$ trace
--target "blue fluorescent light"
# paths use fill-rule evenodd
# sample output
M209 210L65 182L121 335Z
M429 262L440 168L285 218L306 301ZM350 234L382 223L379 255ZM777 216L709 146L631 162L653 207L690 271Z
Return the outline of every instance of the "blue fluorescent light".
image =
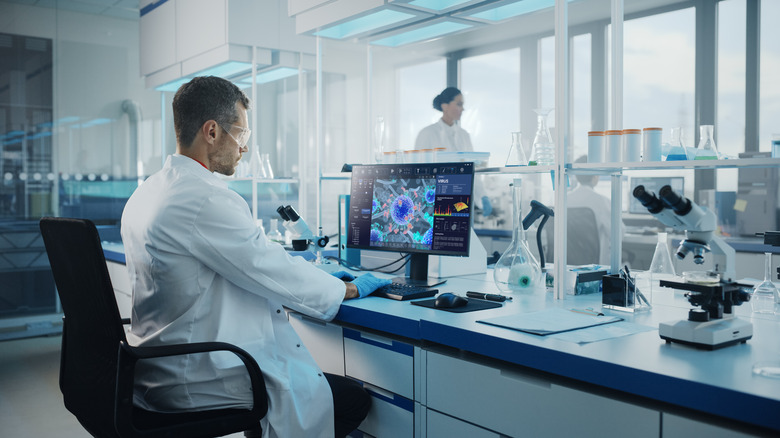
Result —
M469 16L476 18L493 21L501 21L506 19L533 12L550 7L554 7L554 0L524 0L482 11Z
M409 4L423 8L432 10L439 11L451 8L458 5L468 2L472 0L412 0Z
M274 69L259 73L255 77L255 83L261 84L271 82L289 77L294 76L298 74L298 69L286 67L279 67ZM251 84L253 79L249 77L242 80L241 82Z
M315 33L313 35L337 39L343 39L375 29L407 20L416 17L415 15L388 9L386 9L330 27Z
M229 61L204 70L197 73L196 76L216 76L224 78L248 71L252 67L251 63L243 62Z
M426 40L472 27L472 25L468 24L452 22L446 21L402 33L377 40L371 42L371 44L392 47L396 47L415 42Z
M89 121L80 125L83 128L111 123L112 121L111 119L105 118L98 118Z

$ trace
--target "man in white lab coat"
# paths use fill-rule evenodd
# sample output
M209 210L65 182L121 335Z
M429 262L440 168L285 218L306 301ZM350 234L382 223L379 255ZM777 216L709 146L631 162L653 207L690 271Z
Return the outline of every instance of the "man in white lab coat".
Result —
M229 81L214 77L198 77L181 87L172 101L178 153L168 157L163 169L148 178L129 199L122 217L122 236L133 289L133 303L129 341L137 346L216 341L232 343L251 353L264 373L269 400L269 412L261 423L265 437L327 437L349 433L363 420L370 406L370 397L357 383L340 376L326 375L321 371L288 322L283 306L321 320L332 320L343 300L367 295L388 282L366 274L349 283L320 270L298 257L290 257L280 245L268 241L256 226L246 201L228 188L226 182L212 173L232 175L246 147L250 133L247 121L248 98ZM248 406L251 402L249 381L242 363L231 353L209 353L139 362L135 403L150 410L167 411Z

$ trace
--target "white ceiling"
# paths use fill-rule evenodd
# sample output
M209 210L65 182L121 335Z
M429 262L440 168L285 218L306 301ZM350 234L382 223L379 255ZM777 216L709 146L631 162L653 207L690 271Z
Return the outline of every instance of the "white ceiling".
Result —
M39 7L54 8L62 10L126 19L135 20L139 20L139 0L2 0L11 3L16 3Z

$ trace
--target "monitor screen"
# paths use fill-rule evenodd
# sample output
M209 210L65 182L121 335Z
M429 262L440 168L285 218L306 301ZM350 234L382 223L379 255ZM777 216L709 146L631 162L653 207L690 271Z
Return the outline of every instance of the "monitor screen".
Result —
M352 169L350 205L347 228L347 247L351 248L424 254L425 269L427 277L427 255L468 256L472 221L472 199L474 168L471 162L431 163L354 165ZM417 264L422 260L418 257L412 259L412 264ZM423 270L422 266L412 266L412 270L418 269Z
M633 191L636 186L643 185L646 191L651 192L657 195L659 191L663 186L668 185L677 193L682 195L684 192L684 177L632 177L630 180L629 194ZM629 196L628 212L634 214L650 214L646 207L642 206L639 200L633 196Z

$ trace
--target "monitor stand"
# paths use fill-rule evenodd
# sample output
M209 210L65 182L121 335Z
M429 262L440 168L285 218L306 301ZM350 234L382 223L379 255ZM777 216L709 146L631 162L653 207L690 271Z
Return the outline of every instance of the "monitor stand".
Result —
M394 283L406 284L415 286L431 288L446 282L446 279L428 279L428 254L412 253L410 256L407 272L408 276L402 277L396 277L392 279Z

